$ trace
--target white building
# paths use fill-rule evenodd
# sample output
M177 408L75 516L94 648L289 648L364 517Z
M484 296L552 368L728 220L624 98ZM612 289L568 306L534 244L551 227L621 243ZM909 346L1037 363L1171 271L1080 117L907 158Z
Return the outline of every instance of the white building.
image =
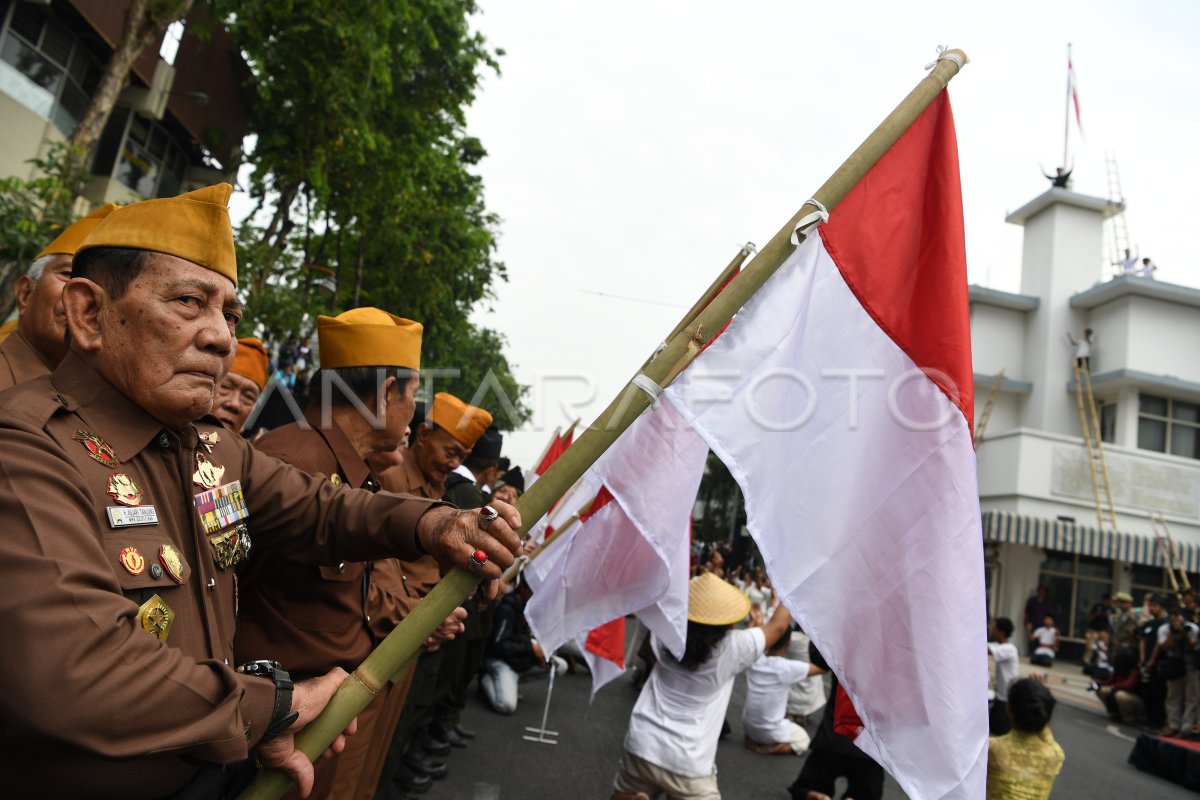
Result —
M1020 294L972 286L969 293L977 424L996 374L1004 368L1005 377L977 452L991 615L1010 617L1021 631L1025 602L1040 583L1046 585L1058 626L1068 640L1082 640L1089 609L1106 593L1130 591L1139 605L1144 592L1170 589L1149 515L1163 513L1194 586L1200 567L1200 330L1200 290L1126 274L1097 284L1102 258L1102 223L1115 210L1107 200L1054 188L1009 215L1008 222L1025 227ZM1086 327L1095 331L1091 366L1117 520L1116 531L1099 526L1073 382L1074 350L1067 341L1068 331L1078 340Z

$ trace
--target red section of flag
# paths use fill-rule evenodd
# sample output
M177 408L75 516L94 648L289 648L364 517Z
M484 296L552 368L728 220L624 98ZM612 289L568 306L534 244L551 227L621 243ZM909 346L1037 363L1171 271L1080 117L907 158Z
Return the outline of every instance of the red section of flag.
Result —
M836 693L834 709L834 732L855 740L863 728L863 724L851 700L839 682Z
M562 454L565 450L567 445L565 444L561 435L556 434L552 443L551 443L541 461L535 469L535 474L540 475L544 474L549 468Z
M740 268L732 273L721 285L712 296L707 299L704 305L706 309L711 303L733 280L740 272ZM730 325L731 319L705 344L705 349L718 339Z
M580 518L580 522L586 522L589 518L614 499L606 487L602 486L600 490L589 507Z
M590 652L615 664L624 670L625 624L625 617L619 617L589 632L585 644L586 649Z
M964 229L956 138L948 95L943 90L896 143L838 205L829 222L818 228L826 248L858 301L880 327L960 409L973 429L973 373L971 360Z

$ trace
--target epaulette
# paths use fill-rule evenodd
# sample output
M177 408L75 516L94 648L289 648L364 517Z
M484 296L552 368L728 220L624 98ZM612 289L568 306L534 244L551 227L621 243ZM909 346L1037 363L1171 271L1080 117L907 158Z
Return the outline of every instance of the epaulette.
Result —
M49 375L45 375L26 382L0 394L0 425L42 430L48 421L58 412L66 413L73 409L73 403L54 388Z

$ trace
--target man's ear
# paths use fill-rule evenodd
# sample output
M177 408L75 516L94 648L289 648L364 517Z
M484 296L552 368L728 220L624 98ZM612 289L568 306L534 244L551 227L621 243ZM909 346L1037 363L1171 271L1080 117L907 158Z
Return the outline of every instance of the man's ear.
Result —
M384 412L389 404L399 402L401 398L399 394L400 389L394 376L388 376L380 386L378 397L381 401L377 410L380 414Z
M108 301L107 293L100 285L86 278L72 278L64 286L62 300L66 317L67 328L73 345L84 352L93 352L99 349L101 344L101 326L99 320L102 309Z
M19 315L23 316L28 306L36 285L36 281L28 275L22 275L18 279L14 287L14 293L17 305Z

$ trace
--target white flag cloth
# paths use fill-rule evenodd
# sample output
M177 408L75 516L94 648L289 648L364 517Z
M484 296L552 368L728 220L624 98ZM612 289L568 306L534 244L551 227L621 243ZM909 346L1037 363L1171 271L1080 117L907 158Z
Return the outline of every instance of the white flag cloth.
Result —
M864 723L855 743L880 763L912 798L984 798L988 746L986 628L981 530L970 424L972 387L961 204L952 117L944 92L833 212L832 220L807 239L733 321L730 327L666 392L665 399L678 409L728 467L745 495L748 528L758 543L775 589L836 672Z
M682 656L686 628L687 584L689 576L689 518L709 450L701 438L683 422L673 407L664 404L643 414L595 464L586 483L607 488L613 499L584 521L574 524L548 545L526 570L535 572L531 584L535 591L526 609L526 616L543 649L554 650L565 642L626 614L637 612L641 619L672 651Z

